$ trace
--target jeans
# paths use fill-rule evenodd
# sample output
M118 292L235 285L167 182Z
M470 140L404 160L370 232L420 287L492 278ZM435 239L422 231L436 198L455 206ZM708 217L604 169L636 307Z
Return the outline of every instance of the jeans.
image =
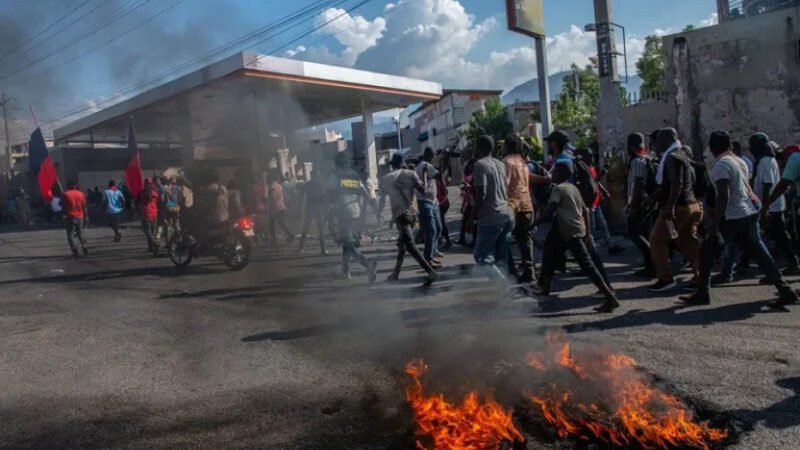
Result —
M758 221L760 215L756 214L745 218L726 221L723 233L727 242L731 243L735 242L740 246L743 251L753 257L767 278L772 281L778 290L782 292L789 290L789 288L782 276L761 237L760 228ZM701 289L708 289L710 285L710 269L703 268L703 272L700 277L705 276L705 278L701 278Z
M642 256L644 266L646 270L654 272L655 271L652 263L650 251L650 245L648 239L649 225L650 221L647 216L647 211L637 210L630 210L627 219L627 237L638 249Z
M789 268L797 268L799 264L797 255L792 244L791 236L788 231L785 216L783 212L774 213L770 212L768 216L768 223L766 229L768 236L776 243L776 248L783 253L789 264Z
M148 243L148 249L153 250L157 244L156 243L156 238L155 234L156 232L157 220L147 221L149 220L143 220L142 223L143 231L147 239Z
M440 229L440 239L444 239L444 242L448 244L451 242L450 233L447 224L446 220L446 216L449 210L450 206L449 202L439 205Z
M414 243L414 237L413 228L416 223L417 219L416 215L412 213L406 213L396 218L394 222L399 234L397 242L398 250L397 258L395 268L392 275L397 278L402 270L405 254L409 253L420 266L429 274L433 273L434 269L430 266Z
M83 233L84 225L84 218L71 218L65 217L65 226L69 245L73 254L78 255L78 248L75 240L76 236L82 249L86 248L85 238Z
M108 214L110 228L113 230L117 239L122 235L119 231L119 228L121 213L117 213L115 214Z
M531 236L529 228L533 220L533 212L517 212L515 215L513 235L520 253L520 263L518 267L514 264L512 252L509 252L509 267L518 277L520 282L527 283L534 281L534 255L533 240Z
M299 248L301 251L305 249L305 244L312 221L317 223L316 224L319 240L320 248L322 252L326 251L325 219L325 209L320 206L309 206L304 217L304 222L301 235Z
M695 276L699 275L699 247L698 228L703 216L703 210L701 205L695 202L689 205L676 207L674 225L678 235L676 243L681 252L691 264ZM655 224L650 235L651 258L659 280L667 282L673 281L673 277L670 264L670 252L669 247L672 239L668 230L666 217L660 214Z
M490 278L501 279L507 278L497 266L497 264L505 265L507 261L510 243L510 239L514 224L513 220L508 218L496 225L478 225L477 230L476 244L473 253L474 258L478 267L485 271Z
M606 219L600 206L596 208L592 209L590 219L591 235L597 239L598 235L599 235L600 240L604 241L606 248L610 248L614 247L615 243L609 229Z
M290 242L294 240L294 235L286 224L286 210L282 211L271 211L268 217L268 230L270 242L274 244L277 243L276 225L280 227L287 236Z
M541 276L539 282L539 286L541 287L544 294L549 295L557 264L556 258L548 258L547 255L562 255L568 251L571 253L582 270L604 295L608 299L613 299L614 295L606 278L600 272L591 255L589 248L583 238L573 238L569 240L565 240L559 236L557 230L552 236L548 238L545 245Z
M438 205L429 202L418 201L418 203L421 224L425 237L425 243L423 255L426 260L430 261L434 259L438 243L438 239L440 232L440 216Z
M369 268L369 261L361 252L358 247L355 234L360 218L340 217L338 219L338 230L342 248L342 264L343 272L349 273L349 264L354 259L366 268Z

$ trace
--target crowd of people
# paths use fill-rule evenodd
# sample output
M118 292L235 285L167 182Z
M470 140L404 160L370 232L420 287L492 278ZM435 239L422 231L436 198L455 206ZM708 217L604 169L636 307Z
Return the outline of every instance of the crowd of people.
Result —
M475 143L473 156L463 167L460 228L454 244L448 226L450 169L433 149L427 147L417 162L395 153L386 173L376 184L362 178L345 153L337 154L332 174L313 174L303 183L293 183L276 171L247 183L250 189L241 190L235 180L224 184L215 179L195 187L184 177L148 177L137 197L112 180L104 192L96 188L84 194L74 181L50 205L54 216L63 216L70 247L75 258L89 253L83 231L94 209L104 213L118 243L122 236L120 225L126 217L140 219L149 251L155 253L186 222L202 222L201 228L214 229L246 215L254 217L260 243L279 246L278 231L284 233L286 245L292 245L299 236L298 252L304 253L313 222L321 254L328 255L328 241L338 242L342 250L341 273L349 279L351 262L365 267L370 284L376 281L377 264L362 252L361 243L375 237L367 221L371 209L380 228L386 202L390 204L391 219L389 226L397 232L397 259L388 281L399 280L407 253L426 274L425 286L437 282L445 253L456 244L471 249L477 270L491 278L509 280L509 285L547 301L555 275L565 270L568 254L597 289L597 297L605 301L596 309L607 314L620 306L600 252L615 255L625 251L609 229L602 206L610 196L602 181L609 165L599 169L593 151L574 147L567 133L557 130L545 138L548 162L531 160L531 148L521 136L509 135L499 147L491 136L480 136ZM646 135L637 132L628 136L624 161L627 237L641 256L641 266L632 274L652 281L649 291L666 292L679 287L673 269L678 266L691 270L692 278L680 287L692 292L680 299L689 304L709 304L711 286L729 283L745 274L753 260L765 274L760 283L777 287L778 298L768 306L779 310L799 300L784 278L788 275L800 275L798 224L793 186L800 185L800 146L782 148L763 133L754 133L743 146L722 130L710 134L705 155L682 144L675 129L665 128ZM21 223L30 224L30 197L20 188L15 195ZM540 268L535 267L534 249L541 249ZM761 230L776 245L771 253ZM541 227L543 239L535 239ZM781 264L772 255L781 256Z

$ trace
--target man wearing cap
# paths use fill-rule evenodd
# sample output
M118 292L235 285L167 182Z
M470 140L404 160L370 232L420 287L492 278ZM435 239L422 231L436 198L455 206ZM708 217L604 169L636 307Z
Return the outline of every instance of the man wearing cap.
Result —
M567 133L562 130L555 130L548 136L543 139L547 144L548 153L551 157L551 161L548 162L547 169L552 169L553 165L558 161L563 161L572 163L575 159L573 154L574 148L570 143L570 139Z
M491 278L505 279L505 275L498 269L497 264L506 265L511 234L514 224L508 205L507 184L507 178L504 164L491 156L495 146L494 140L491 136L483 135L477 139L476 146L477 161L474 168L473 185L477 223L477 238L473 255L478 266L485 268Z

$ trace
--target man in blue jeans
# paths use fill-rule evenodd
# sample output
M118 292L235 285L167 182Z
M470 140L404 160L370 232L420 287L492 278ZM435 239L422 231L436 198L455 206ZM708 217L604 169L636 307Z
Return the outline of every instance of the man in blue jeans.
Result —
M493 138L485 135L477 138L476 149L477 160L474 170L473 186L477 224L477 234L476 243L473 256L478 266L486 270L490 278L505 279L505 273L500 270L496 264L507 264L511 233L515 225L508 205L506 169L503 163L491 156L495 146Z
M435 155L432 148L426 147L423 154L423 159L416 168L416 172L425 187L425 193L419 194L417 200L421 225L425 236L425 245L423 255L427 262L435 269L442 267L442 262L436 258L439 237L441 232L440 212L437 200L437 188L435 178L439 172L431 163Z

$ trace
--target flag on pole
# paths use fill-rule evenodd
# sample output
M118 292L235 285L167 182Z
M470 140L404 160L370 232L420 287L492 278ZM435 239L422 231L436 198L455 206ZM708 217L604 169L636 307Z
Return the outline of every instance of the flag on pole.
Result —
M132 118L129 123L128 138L128 153L132 156L125 170L125 182L134 198L138 198L139 195L144 188L144 181L141 164L140 154L136 142Z
M29 171L37 180L41 194L48 204L53 198L53 188L58 182L58 176L52 159L48 151L39 123L31 105L30 111L31 117L31 126L32 130L28 144L29 156Z

